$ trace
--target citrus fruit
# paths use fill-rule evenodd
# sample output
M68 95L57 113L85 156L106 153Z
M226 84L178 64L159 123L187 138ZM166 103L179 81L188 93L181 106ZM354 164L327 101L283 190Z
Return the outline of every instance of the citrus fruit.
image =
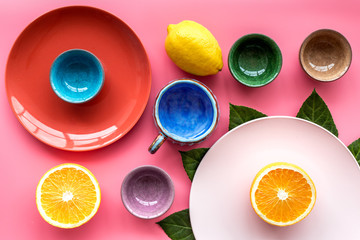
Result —
M49 170L41 179L36 190L36 203L40 214L44 219L45 221L54 226L62 228L75 228L87 222L94 216L98 209L100 204L101 196L99 184L92 173L84 167L76 164L69 163L59 165Z
M281 162L270 164L261 169L253 181L250 192L251 204L257 215L265 221L273 225L280 226L285 226L294 224L305 218L310 212L315 204L316 196L316 190L312 181L303 169L293 164Z
M186 20L176 24L172 24L168 25L167 30L168 33L165 42L165 50L172 61L180 68L185 71L194 75L202 76L213 75L219 72L223 66L222 53L218 43L214 36L213 36L209 30L200 24L193 21Z

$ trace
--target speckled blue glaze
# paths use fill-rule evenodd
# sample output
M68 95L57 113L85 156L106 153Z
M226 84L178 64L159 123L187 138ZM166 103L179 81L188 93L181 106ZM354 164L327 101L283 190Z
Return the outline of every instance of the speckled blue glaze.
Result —
M217 100L210 90L203 84L195 80L189 79L175 80L161 90L156 100L154 108L154 114L155 122L160 130L160 134L149 149L150 153L154 153L164 141L165 138L170 138L175 142L185 144L190 144L202 141L214 130L217 124L219 114Z
M170 208L173 202L175 192L173 183L170 177L165 171L158 167L150 165L145 165L133 169L125 178L122 184L121 195L123 203L127 210L135 216L145 219L150 219L161 216L163 214Z
M207 94L200 86L183 81L173 85L162 92L161 98L159 99L157 115L158 115L159 123L166 134L174 137L175 140L186 142L192 141L196 141L204 135L211 127L214 121L214 114L215 110L212 105L214 105Z
M71 49L60 54L53 63L50 72L50 81L52 88L57 95L58 96L65 101L72 103L81 103L86 102L95 97L99 92L103 85L104 79L104 71L102 65L95 55L85 50L79 49Z

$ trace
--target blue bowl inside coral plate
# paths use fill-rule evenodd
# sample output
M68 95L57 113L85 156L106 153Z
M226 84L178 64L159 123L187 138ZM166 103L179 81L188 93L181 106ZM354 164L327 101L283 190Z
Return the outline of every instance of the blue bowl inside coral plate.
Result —
M104 82L104 71L100 61L95 55L88 51L80 49L71 49L62 53L56 58L51 67L50 74L50 82L52 88L58 97L67 102L72 103L84 103L94 98L100 91Z

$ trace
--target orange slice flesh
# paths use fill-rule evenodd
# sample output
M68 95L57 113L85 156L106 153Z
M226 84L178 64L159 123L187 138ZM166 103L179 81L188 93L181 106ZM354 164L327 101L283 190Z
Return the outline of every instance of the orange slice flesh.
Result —
M294 224L305 218L311 211L315 203L316 197L316 190L313 182L303 169L293 164L281 162L277 163L273 163L266 166L257 174L252 184L250 192L251 204L257 215L265 221L276 226L286 226Z
M57 166L49 170L41 179L37 187L36 194L36 202L40 215L51 225L62 228L75 228L89 221L95 214L99 208L101 197L99 184L94 176L89 170L82 166L75 164L69 163Z

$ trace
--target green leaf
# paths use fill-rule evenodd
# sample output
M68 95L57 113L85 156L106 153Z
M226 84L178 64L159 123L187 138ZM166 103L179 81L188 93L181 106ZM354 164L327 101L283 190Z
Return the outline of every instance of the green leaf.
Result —
M184 168L190 180L192 181L196 171L202 159L205 155L209 149L210 148L198 148L188 151L179 151L181 155Z
M296 117L308 120L321 126L333 133L336 136L338 136L338 131L334 122L331 114L326 104L323 100L317 93L314 88L312 93L305 101L299 111Z
M259 118L268 116L254 109L248 107L242 106L237 106L230 103L230 108L229 127L229 131L234 128L248 121Z
M185 210L180 211L173 214L158 222L157 223L172 240L195 240L192 229L190 221L189 209L185 209Z
M360 138L358 139L349 145L348 148L353 155L357 161L360 166Z

